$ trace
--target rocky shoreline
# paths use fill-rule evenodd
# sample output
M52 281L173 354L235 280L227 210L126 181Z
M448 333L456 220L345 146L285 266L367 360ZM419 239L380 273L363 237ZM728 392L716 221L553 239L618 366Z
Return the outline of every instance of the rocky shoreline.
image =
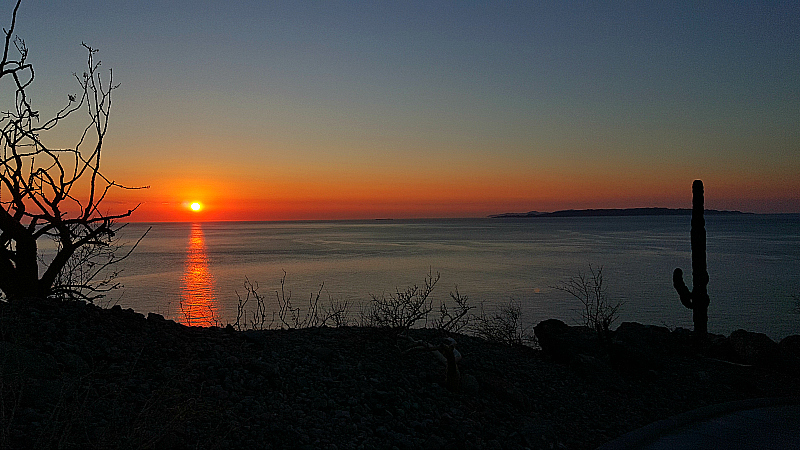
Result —
M754 333L737 332L728 337L714 336L701 354L692 349L687 331L623 323L615 332L612 346L597 346L588 330L545 320L536 330L542 349L509 346L456 334L461 382L457 393L445 388L445 367L433 352L405 352L405 343L378 329L349 327L238 332L217 328L185 327L155 314L146 316L117 307L105 310L88 304L38 301L0 302L0 423L0 448L175 448L468 449L473 448L590 449L651 422L706 405L750 398L800 396L798 336L776 343ZM415 341L436 344L443 338L434 330L410 330Z

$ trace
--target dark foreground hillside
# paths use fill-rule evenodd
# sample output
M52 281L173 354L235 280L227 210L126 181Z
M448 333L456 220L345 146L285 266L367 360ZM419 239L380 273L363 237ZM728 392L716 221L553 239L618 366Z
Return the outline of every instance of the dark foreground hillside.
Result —
M391 448L543 448L591 448L651 422L704 405L748 398L800 395L800 375L789 366L769 360L753 365L733 364L682 349L679 331L658 330L654 335L670 334L671 344L648 349L644 338L635 347L622 347L620 363L585 354L564 358L523 347L513 348L467 336L455 335L461 355L462 392L452 393L444 388L444 366L429 352L402 352L402 344L377 329L334 328L238 333L182 326L155 315L145 316L117 308L108 310L77 303L36 302L21 304L0 303L0 386L2 390L0 444L5 448L319 448L326 449ZM412 337L438 344L438 336L431 330L412 330Z

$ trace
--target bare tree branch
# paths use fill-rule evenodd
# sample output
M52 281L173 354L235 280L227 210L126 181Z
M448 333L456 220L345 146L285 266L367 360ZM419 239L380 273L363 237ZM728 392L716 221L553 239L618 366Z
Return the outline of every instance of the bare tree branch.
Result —
M87 52L87 70L81 75L75 74L80 95L69 94L65 105L48 119L42 119L39 111L34 109L27 91L35 77L34 68L27 62L28 50L24 40L14 35L17 12L22 0L18 0L12 14L11 27L4 29L5 41L0 68L0 79L7 78L13 79L14 99L13 109L0 112L0 264L0 289L6 297L71 297L91 300L117 285L112 281L116 274L105 277L100 275L112 265L126 258L130 251L120 258L114 253L123 249L116 243L117 234L122 227L117 221L129 217L139 206L123 211L110 213L99 208L112 188L135 189L121 185L103 175L100 170L103 144L108 129L113 91L120 86L113 83L113 71L105 79L100 72L100 61L96 59L97 50L82 42ZM74 148L50 148L43 141L44 134L81 109L87 114L89 122L83 129ZM46 238L54 240L55 252L48 260L39 251L39 241Z

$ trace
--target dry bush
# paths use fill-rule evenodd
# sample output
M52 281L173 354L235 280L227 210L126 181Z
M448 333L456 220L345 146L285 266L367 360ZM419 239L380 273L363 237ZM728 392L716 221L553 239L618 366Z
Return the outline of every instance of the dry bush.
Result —
M440 303L439 312L439 316L433 320L434 328L447 333L458 333L468 326L473 316L470 313L475 307L469 304L469 300L468 296L460 294L456 285L455 292L449 293L456 306L451 310L444 301Z
M474 335L488 341L497 342L509 345L535 345L535 337L530 331L529 327L523 327L520 319L522 315L520 304L512 299L506 305L502 306L492 314L487 314L483 304L481 304L480 313L472 318L473 324L471 328Z
M296 329L315 327L319 325L318 305L323 285L321 285L319 290L316 294L312 293L309 299L309 304L304 314L301 308L293 306L291 291L286 290L285 283L287 274L285 270L280 281L280 291L276 291L276 297L278 308L277 315L281 325L281 328Z
M398 289L395 294L384 295L380 296L372 295L372 299L367 308L361 310L361 326L372 326L390 329L398 333L402 333L412 327L419 321L425 319L432 310L432 303L428 298L434 287L440 278L438 271L435 276L430 272L425 278L423 287L415 285L402 291Z
M249 279L245 278L244 286L245 290L245 296L243 297L237 291L237 316L236 320L232 325L236 330L241 331L244 329L259 330L267 329L271 328L275 321L275 312L268 316L264 296L258 293L258 282L252 283ZM255 302L255 311L251 311L251 317L248 324L247 309L247 305L251 300Z
M350 325L349 312L350 303L346 300L341 300L335 299L328 295L328 304L321 307L321 313L319 323L320 326L344 327Z
M589 274L581 272L554 288L567 293L580 301L582 305L581 314L584 325L596 331L602 336L607 336L611 325L618 317L618 310L625 302L609 300L603 280L602 266L596 270L589 264Z
M237 315L236 320L231 326L237 330L257 330L272 329L277 323L280 328L293 329L309 328L323 326L333 326L337 327L349 325L349 302L333 299L329 293L327 306L320 304L320 298L324 285L320 285L318 292L310 294L307 308L303 309L293 305L291 291L286 289L286 280L287 274L285 270L280 280L280 289L275 291L277 310L269 313L267 306L266 298L258 292L259 287L257 282L252 282L246 278L244 283L245 293L241 296L237 291ZM248 311L247 304L255 303L255 310Z

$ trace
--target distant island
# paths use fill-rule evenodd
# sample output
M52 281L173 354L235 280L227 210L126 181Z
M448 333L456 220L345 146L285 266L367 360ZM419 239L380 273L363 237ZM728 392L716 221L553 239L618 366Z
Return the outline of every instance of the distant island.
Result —
M573 209L550 212L544 212L532 211L525 213L509 213L490 215L489 218L530 218L553 217L588 217L611 216L649 216L672 215L691 215L692 210L689 208L666 208L651 207L647 208L597 209L587 209L577 210ZM705 209L705 214L714 215L731 215L752 214L739 211Z

